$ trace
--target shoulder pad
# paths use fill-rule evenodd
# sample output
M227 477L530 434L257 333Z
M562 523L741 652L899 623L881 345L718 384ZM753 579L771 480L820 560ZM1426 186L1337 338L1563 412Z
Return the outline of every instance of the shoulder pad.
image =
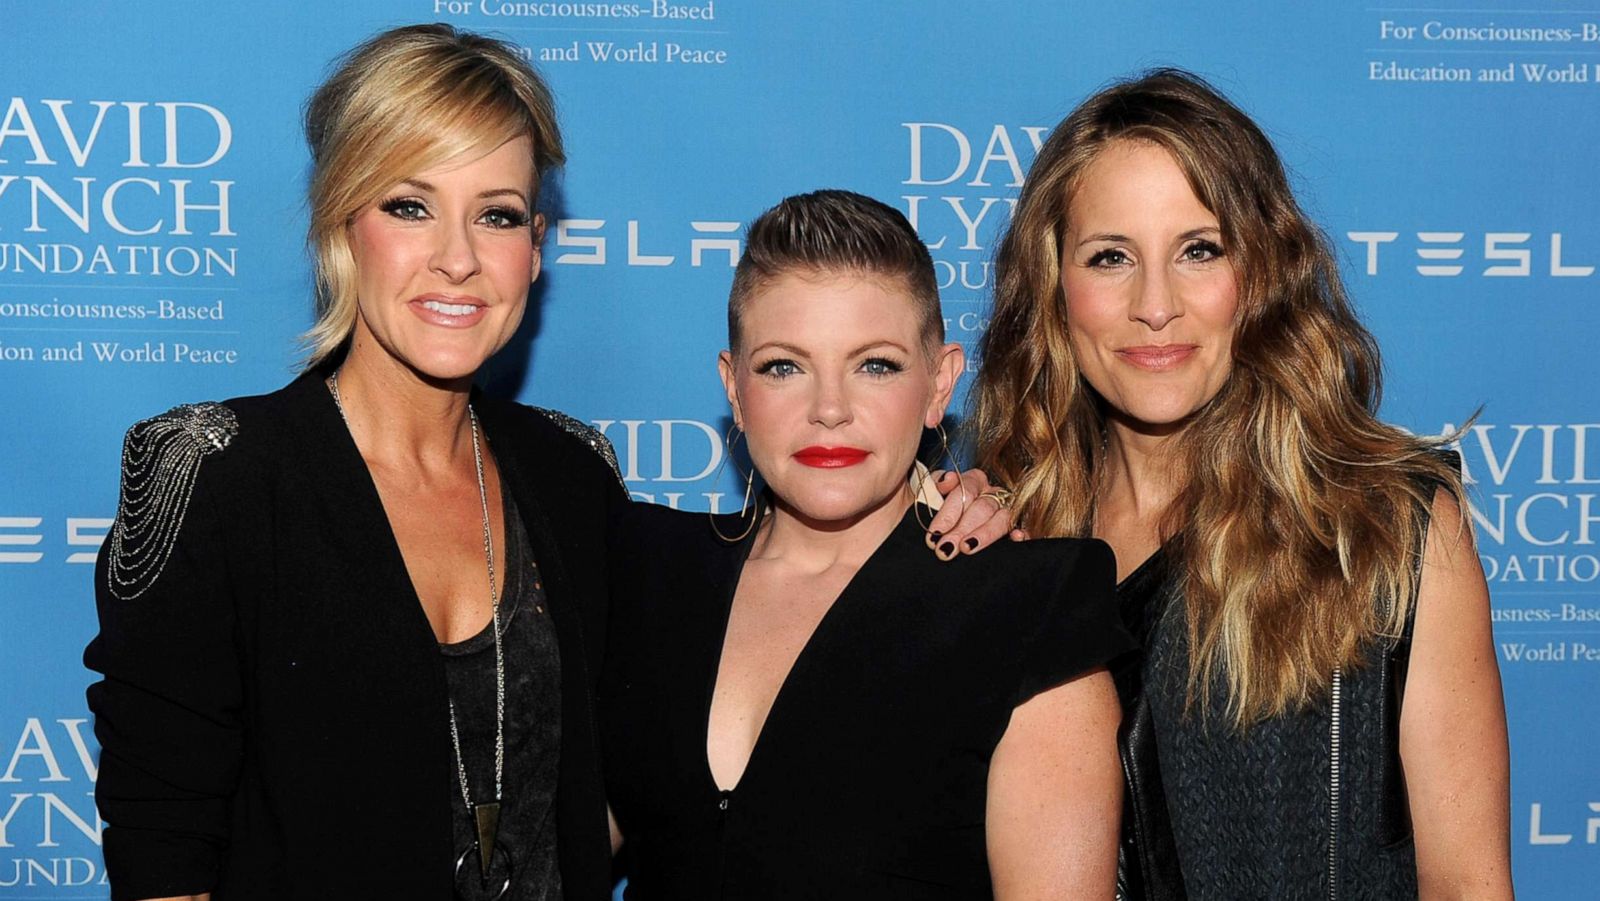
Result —
M203 458L226 449L239 432L235 412L220 403L182 404L162 414L135 424L128 432L123 443L121 488L117 516L109 538L111 545L107 569L108 588L113 596L127 601L136 598L153 586L167 564L182 526Z
M534 406L532 409L549 419L552 423L590 447L606 462L624 491L628 489L621 473L615 451L609 440L597 429L569 415L557 410Z

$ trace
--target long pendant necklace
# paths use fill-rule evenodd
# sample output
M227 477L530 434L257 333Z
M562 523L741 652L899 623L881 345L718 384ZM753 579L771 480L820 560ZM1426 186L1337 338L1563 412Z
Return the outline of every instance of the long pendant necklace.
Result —
M505 668L496 571L478 422L475 411L469 404L468 410L476 480L480 503L485 558L487 566L495 656L496 694L495 785L494 801L473 805L463 758L453 699L448 700L450 730L460 788L465 808L473 817L476 834L476 842L457 858L456 867L457 872L474 850L478 852L481 880L488 881L497 838L503 786L504 748ZM348 429L349 425L338 386L338 370L328 377L327 383L337 409ZM510 859L507 855L507 876L496 898L503 896L509 889L511 881Z

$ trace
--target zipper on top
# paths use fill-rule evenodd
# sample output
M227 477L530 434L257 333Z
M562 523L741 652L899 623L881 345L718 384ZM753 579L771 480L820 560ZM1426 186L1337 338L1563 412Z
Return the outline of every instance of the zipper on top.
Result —
M726 897L730 896L728 866L728 826L729 810L733 796L733 790L718 790L717 795L717 875L718 897Z
M1328 832L1328 901L1338 901L1338 850L1339 826L1341 815L1342 671L1336 668L1332 676L1330 695L1330 798Z

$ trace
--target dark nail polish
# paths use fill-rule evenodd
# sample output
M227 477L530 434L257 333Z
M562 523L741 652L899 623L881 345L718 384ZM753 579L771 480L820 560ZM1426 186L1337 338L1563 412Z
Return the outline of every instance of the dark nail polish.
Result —
M956 548L954 543L946 541L938 546L938 553L947 557L954 555Z
M943 536L942 531L932 531L929 536L931 541L937 544Z
M975 550L979 545L978 539L970 537L963 542L968 551Z

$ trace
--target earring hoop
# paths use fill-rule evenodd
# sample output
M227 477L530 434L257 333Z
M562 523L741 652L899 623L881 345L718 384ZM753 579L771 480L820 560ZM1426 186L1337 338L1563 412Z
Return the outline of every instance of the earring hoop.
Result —
M759 497L753 511L750 505L753 488L754 469L747 472L735 461L733 465L736 471L744 473L745 488L739 516L742 520L749 512L749 524L736 536L730 537L722 533L717 523L717 514L708 512L709 521L714 534L725 543L734 544L746 538L759 522L762 516ZM724 467L734 457L735 431L742 438L744 434L735 422L728 430L724 437L725 452L712 478L713 484L718 482Z
M941 422L934 427L940 439L943 450L943 455L951 467L949 471L958 474L958 486L961 496L961 507L963 514L969 502L965 484L959 479L960 467L953 455L945 430ZM913 509L918 520L925 530L931 526L931 521L923 522L919 501L922 496L924 482L929 472L928 467L919 467L918 476L914 493Z

